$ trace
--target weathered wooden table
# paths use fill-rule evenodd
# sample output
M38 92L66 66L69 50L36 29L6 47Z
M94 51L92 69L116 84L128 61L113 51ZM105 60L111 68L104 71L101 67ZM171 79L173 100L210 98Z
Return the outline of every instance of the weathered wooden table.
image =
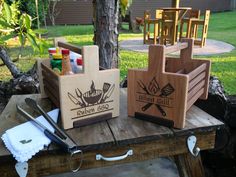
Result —
M147 160L165 156L174 156L179 170L180 176L202 177L204 172L202 165L200 156L194 158L189 152L186 143L187 138L191 135L197 136L197 146L202 150L214 148L216 130L223 126L223 123L194 106L187 112L187 119L186 126L183 130L172 129L148 122L131 118L127 116L127 100L126 89L121 89L120 117L99 123L79 128L75 128L67 131L70 136L79 144L84 153L84 158L81 170L123 163ZM50 146L48 149L40 152L29 161L29 167L28 176L41 176L71 171L68 163L69 155L61 151L54 146ZM25 121L25 119L19 116L16 112L16 103L22 105L23 109L28 109L24 102L25 97L29 97L37 99L42 106L48 110L52 109L52 105L48 99L41 99L39 95L17 95L12 97L5 109L0 116L0 136L6 130ZM17 176L14 166L16 162L0 140L0 177ZM114 162L97 161L95 157L97 153L106 156L117 156L126 153L128 149L133 149L133 155L126 158L126 159Z

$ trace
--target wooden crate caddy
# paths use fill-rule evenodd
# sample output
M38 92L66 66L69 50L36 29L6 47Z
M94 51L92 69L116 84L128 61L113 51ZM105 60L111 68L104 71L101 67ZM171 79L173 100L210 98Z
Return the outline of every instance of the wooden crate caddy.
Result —
M41 70L42 76L40 86L46 94L53 102L56 106L60 107L61 112L62 124L64 129L69 129L75 127L87 125L119 116L119 70L117 69L99 70L99 63L98 46L85 46L82 48L83 64L84 71L85 72L71 75L59 75L54 72L51 68L49 59L43 60L37 65L41 66L40 72ZM62 45L58 45L78 53L82 50L73 46L62 43Z
M174 46L167 47L160 45L153 45L149 46L149 54L148 69L128 69L128 115L132 117L140 117L140 115L147 119L157 120L161 124L163 124L177 128L184 128L185 124L186 111L191 107L198 98L203 99L207 99L208 94L208 90L210 66L210 61L203 59L192 59L193 41L192 39L184 39L181 43ZM165 53L169 53L180 50L180 58L165 57Z

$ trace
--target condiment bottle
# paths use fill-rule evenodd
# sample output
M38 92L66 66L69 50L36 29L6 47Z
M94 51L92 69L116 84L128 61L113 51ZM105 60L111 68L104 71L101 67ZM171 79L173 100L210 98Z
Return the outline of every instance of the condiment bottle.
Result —
M71 67L70 60L70 55L69 57L70 51L67 49L63 49L61 50L62 56L62 70L61 75L69 75L74 74Z
M54 71L59 74L61 74L62 68L62 55L60 54L53 54L53 59L51 60L50 61L51 66Z
M73 73L77 73L77 67L76 69L77 65L76 67L75 63L73 59L70 59L70 62L72 70Z
M83 71L83 65L82 56L81 58L77 58L76 60L77 66L77 73L82 73Z
M53 59L53 55L56 54L57 50L56 52L56 48L49 48L48 51L49 55L49 59L53 60L51 59Z

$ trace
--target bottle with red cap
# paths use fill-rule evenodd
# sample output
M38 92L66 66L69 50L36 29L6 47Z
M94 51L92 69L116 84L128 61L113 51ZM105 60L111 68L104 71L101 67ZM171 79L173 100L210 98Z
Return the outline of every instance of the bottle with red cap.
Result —
M53 60L51 59L53 59L53 54L56 54L57 53L56 48L49 48L48 51L49 55L49 59Z
M83 64L82 57L76 59L76 62L77 66L76 64L77 68L77 72L75 73L82 73L83 71Z
M70 60L70 51L67 49L63 49L61 50L62 56L62 70L61 75L69 75L74 74L71 67Z

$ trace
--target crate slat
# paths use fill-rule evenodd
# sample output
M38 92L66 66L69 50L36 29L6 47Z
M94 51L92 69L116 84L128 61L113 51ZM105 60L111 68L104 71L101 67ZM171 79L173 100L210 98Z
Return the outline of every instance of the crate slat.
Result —
M167 47L165 47L165 54L173 53L174 52L179 51L188 47L188 43L186 42L182 42L184 43L177 43L176 45L172 45Z
M193 105L196 100L197 102L197 100L204 92L204 88L200 89L188 102L187 105L187 110Z
M194 86L202 80L204 80L206 77L206 72L203 72L201 73L196 77L189 82L188 90L190 91Z
M193 96L194 94L195 96L195 92L196 93L202 88L204 88L205 80L203 80L201 81L194 86L196 87L194 87L190 90L188 91L188 95L187 100L190 100Z
M208 64L204 63L202 64L189 73L188 72L189 78L190 81L194 79L197 75L200 75L198 74L206 70L207 66L207 65Z
M51 91L50 92L47 86L44 87L45 91L45 92L53 103L58 107L60 107L60 101L55 97L56 96L52 94Z

